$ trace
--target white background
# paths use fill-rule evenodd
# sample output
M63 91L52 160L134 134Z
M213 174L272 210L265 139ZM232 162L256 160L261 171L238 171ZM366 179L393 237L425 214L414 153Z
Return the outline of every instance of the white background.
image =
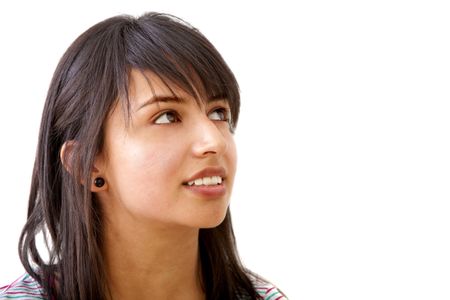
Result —
M203 1L148 1L1 1L0 9L0 285L11 282L22 273L16 249L17 240L26 215L27 199L41 110L52 74L60 57L72 41L88 27L108 17L123 13L138 15L146 11L168 12L183 18L201 30L221 52L240 82L242 94L242 109L236 137L239 149L239 167L232 202L233 219L241 256L246 266L274 282L292 299L450 299L450 293L450 10L446 1L379 1Z

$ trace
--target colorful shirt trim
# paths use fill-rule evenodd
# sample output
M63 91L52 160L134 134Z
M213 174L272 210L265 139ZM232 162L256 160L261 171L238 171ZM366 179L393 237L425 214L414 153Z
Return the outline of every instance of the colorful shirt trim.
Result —
M35 300L39 299L41 300L45 300L44 290L35 279L28 274L25 274L19 278L15 281L9 285L0 288L0 299L12 299L31 300Z
M39 284L35 279L28 274L25 274L19 278L15 281L9 285L0 288L0 299L10 299L33 300L45 300L46 298L43 288ZM267 282L256 279L254 279L254 285L255 289L262 299L267 300L287 300L287 297L273 285Z
M267 300L288 300L288 299L278 288L271 284L266 282L255 282L254 287L255 285L255 290L257 291L258 295L262 297L262 299Z

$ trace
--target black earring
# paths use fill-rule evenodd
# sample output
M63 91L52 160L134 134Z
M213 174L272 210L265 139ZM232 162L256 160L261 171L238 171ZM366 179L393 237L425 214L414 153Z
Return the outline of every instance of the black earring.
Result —
M98 177L94 179L94 185L99 188L103 187L105 183L105 181L102 177Z

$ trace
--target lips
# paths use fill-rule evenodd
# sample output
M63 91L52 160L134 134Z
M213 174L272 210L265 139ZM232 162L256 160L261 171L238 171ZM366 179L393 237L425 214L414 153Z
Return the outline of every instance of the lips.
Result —
M225 181L226 176L226 172L224 168L220 167L208 167L195 174L189 178L183 183L183 187L188 191L193 194L202 199L212 200L217 199L222 199L227 193L227 185ZM217 183L211 182L213 180Z

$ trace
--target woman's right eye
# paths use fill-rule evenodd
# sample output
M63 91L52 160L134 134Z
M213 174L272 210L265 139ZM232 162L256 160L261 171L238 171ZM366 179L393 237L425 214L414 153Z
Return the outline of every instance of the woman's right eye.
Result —
M176 113L177 112L171 111L166 111L158 116L154 122L156 124L167 124L180 122L180 119Z

